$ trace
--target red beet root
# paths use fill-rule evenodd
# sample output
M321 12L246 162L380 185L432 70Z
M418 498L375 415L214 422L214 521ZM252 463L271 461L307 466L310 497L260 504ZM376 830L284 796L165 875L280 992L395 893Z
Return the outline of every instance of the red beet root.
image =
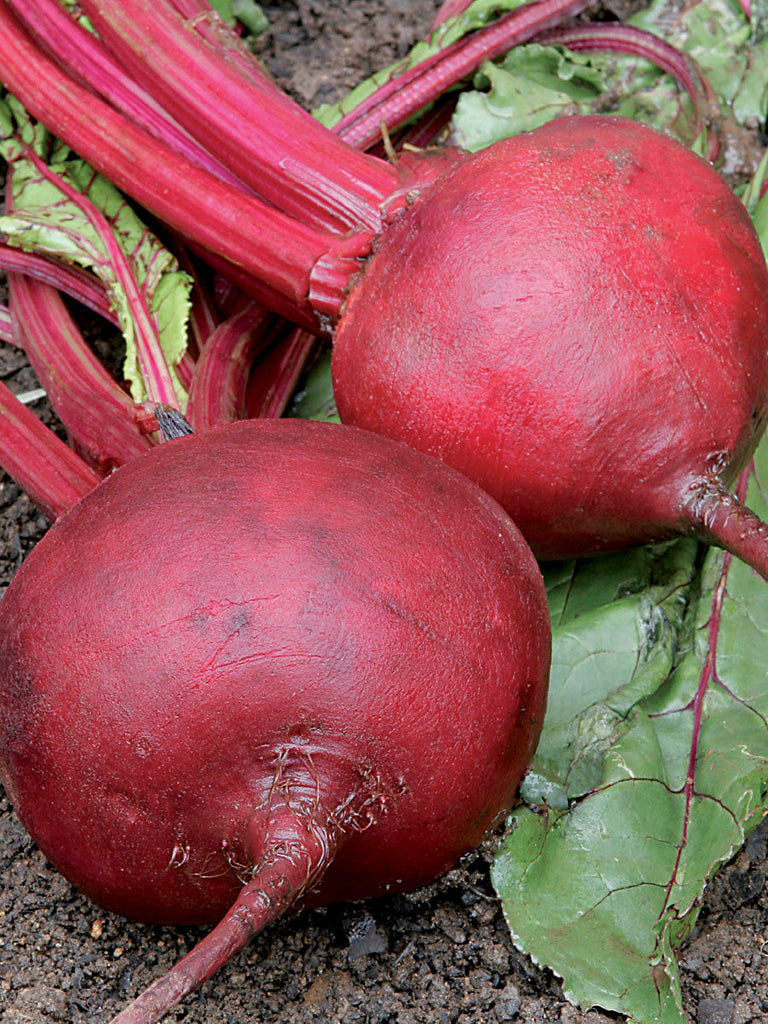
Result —
M357 283L335 333L333 361L334 387L342 420L392 436L439 457L476 480L505 506L539 557L570 557L691 532L729 548L768 574L768 540L764 528L730 498L725 490L749 458L765 425L768 408L768 271L747 213L717 172L682 145L651 129L620 118L576 117L562 119L472 156L443 176L390 225Z
M18 573L0 604L0 762L3 782L25 826L55 866L95 901L122 914L152 922L221 922L178 966L117 1017L121 1021L152 1021L212 973L266 923L295 906L356 898L423 884L451 866L507 811L537 739L544 711L550 647L548 614L540 571L519 532L495 502L460 474L398 443L350 428L296 421L249 421L173 441L119 469L58 520Z
M565 118L474 155L454 151L446 160L398 158L394 167L353 152L266 85L262 75L247 82L205 44L165 0L83 0L83 7L123 72L127 69L197 136L219 138L207 115L223 93L238 96L238 117L215 121L233 147L231 171L244 166L260 199L232 188L162 145L47 60L12 13L0 4L3 83L49 128L138 201L230 270L240 287L302 323L335 331L334 381L342 420L394 437L440 458L469 475L502 502L541 558L575 556L690 533L729 549L768 579L768 529L727 491L764 429L768 407L768 273L756 234L743 208L718 174L681 144L625 118ZM194 67L206 83L193 110L183 85ZM242 159L241 134L257 142L250 159ZM137 176L137 155L155 170ZM561 17L566 5L555 3L548 16ZM683 66L681 80L691 89L690 71Z

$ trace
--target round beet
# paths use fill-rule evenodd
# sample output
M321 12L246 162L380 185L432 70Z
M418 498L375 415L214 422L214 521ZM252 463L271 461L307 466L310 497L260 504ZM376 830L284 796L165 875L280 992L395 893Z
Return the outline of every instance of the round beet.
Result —
M377 435L340 426L285 420L248 421L170 442L119 469L58 520L20 569L0 604L0 775L20 818L51 862L91 898L116 912L151 922L222 922L171 972L118 1017L119 1021L152 1021L208 976L265 923L294 906L357 898L423 884L448 868L506 813L535 745L544 713L550 650L548 611L540 571L521 535L500 507L468 479L430 458Z
M768 540L763 528L737 508L726 489L749 458L766 423L768 408L768 274L760 245L745 208L711 166L671 138L631 120L615 117L569 117L497 144L456 164L391 224L356 284L335 335L333 361L334 388L342 420L395 437L438 457L475 479L504 505L540 558L570 557L691 532L728 547L768 573Z

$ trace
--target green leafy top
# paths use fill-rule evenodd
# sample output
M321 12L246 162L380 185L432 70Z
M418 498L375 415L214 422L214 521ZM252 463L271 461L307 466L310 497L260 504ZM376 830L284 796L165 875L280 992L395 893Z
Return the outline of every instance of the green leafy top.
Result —
M0 218L0 229L8 245L49 255L60 261L90 269L103 283L126 343L124 374L130 384L134 400L141 401L148 396L139 364L136 341L137 313L130 294L135 290L146 304L169 366L174 367L186 350L191 281L179 268L177 260L157 239L118 190L110 182L32 122L10 96L0 107L4 138L0 139L0 153L12 166L12 212ZM83 195L106 220L111 238L100 232L81 207L70 199L56 179ZM44 175L21 151L19 138L46 162L50 175ZM127 261L130 282L120 274L114 258L117 249ZM183 400L183 389L177 388L179 400Z

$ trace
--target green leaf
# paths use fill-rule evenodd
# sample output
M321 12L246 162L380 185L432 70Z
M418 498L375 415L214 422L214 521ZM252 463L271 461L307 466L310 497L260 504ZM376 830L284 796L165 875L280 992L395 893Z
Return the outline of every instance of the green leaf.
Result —
M136 401L144 400L146 393L138 364L132 311L103 238L82 210L26 159L17 157L13 139L0 142L0 153L13 161L12 190L14 213L0 217L0 228L9 244L26 250L48 254L59 260L91 270L100 278L106 289L126 343L124 372ZM58 145L46 161L55 174L82 193L106 216L118 245L127 257L132 273L154 318L164 353L170 366L174 368L186 350L191 284L189 277L181 271L175 258L148 229L122 195L111 183L64 147ZM46 152L48 139L41 137L39 126L32 127L27 121L25 131L34 131L37 152ZM179 400L184 401L184 391L178 388Z
M293 396L287 415L294 418L312 419L336 423L340 422L333 393L331 374L331 348L325 348L320 353L304 376Z
M501 61L483 66L475 81L475 88L461 94L454 118L454 141L474 151L500 139L534 127L563 114L609 111L637 119L671 132L691 146L694 142L695 127L691 102L672 77L644 59L622 54L577 54L560 47L547 47L534 43L514 48ZM728 0L700 0L681 9L675 0L657 0L628 20L632 24L665 39L693 57L718 96L724 113L741 124L764 123L768 114L768 39L759 36L739 5Z
M486 63L481 71L488 88L465 92L460 95L454 119L454 141L471 152L483 148L493 142L536 127L567 112L585 111L606 91L605 77L601 69L586 56L577 54L565 55L561 49L534 44L513 49L501 64Z
M684 1022L675 951L694 925L705 883L742 843L768 809L768 588L752 570L725 553L682 541L669 547L554 567L547 573L553 618L555 668L542 741L522 791L529 804L516 810L493 868L493 879L515 942L562 977L567 998L584 1007L597 1005L644 1024ZM759 480L768 481L768 441L758 449L747 501L761 517L768 513Z
M499 64L485 63L476 79L477 88L461 93L453 120L453 137L457 144L474 151L505 137L534 128L558 116L611 111L671 131L688 144L693 143L695 132L692 104L673 79L647 60L629 55L571 52L563 48L532 43L514 48Z

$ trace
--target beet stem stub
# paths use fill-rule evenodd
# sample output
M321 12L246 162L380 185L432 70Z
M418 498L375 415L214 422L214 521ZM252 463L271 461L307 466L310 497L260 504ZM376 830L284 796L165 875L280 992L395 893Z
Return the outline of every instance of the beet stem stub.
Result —
M702 481L700 486L692 489L686 511L696 536L705 541L728 551L747 564L768 581L768 525L742 503L739 496L733 494L717 479Z
M319 880L333 858L335 847L327 829L316 821L307 819L306 813L285 810L278 818L270 821L264 853L254 871L252 879L244 886L235 902L219 923L185 956L163 976L155 981L112 1020L111 1024L154 1024L189 994L197 989L265 927L290 910L299 898Z

